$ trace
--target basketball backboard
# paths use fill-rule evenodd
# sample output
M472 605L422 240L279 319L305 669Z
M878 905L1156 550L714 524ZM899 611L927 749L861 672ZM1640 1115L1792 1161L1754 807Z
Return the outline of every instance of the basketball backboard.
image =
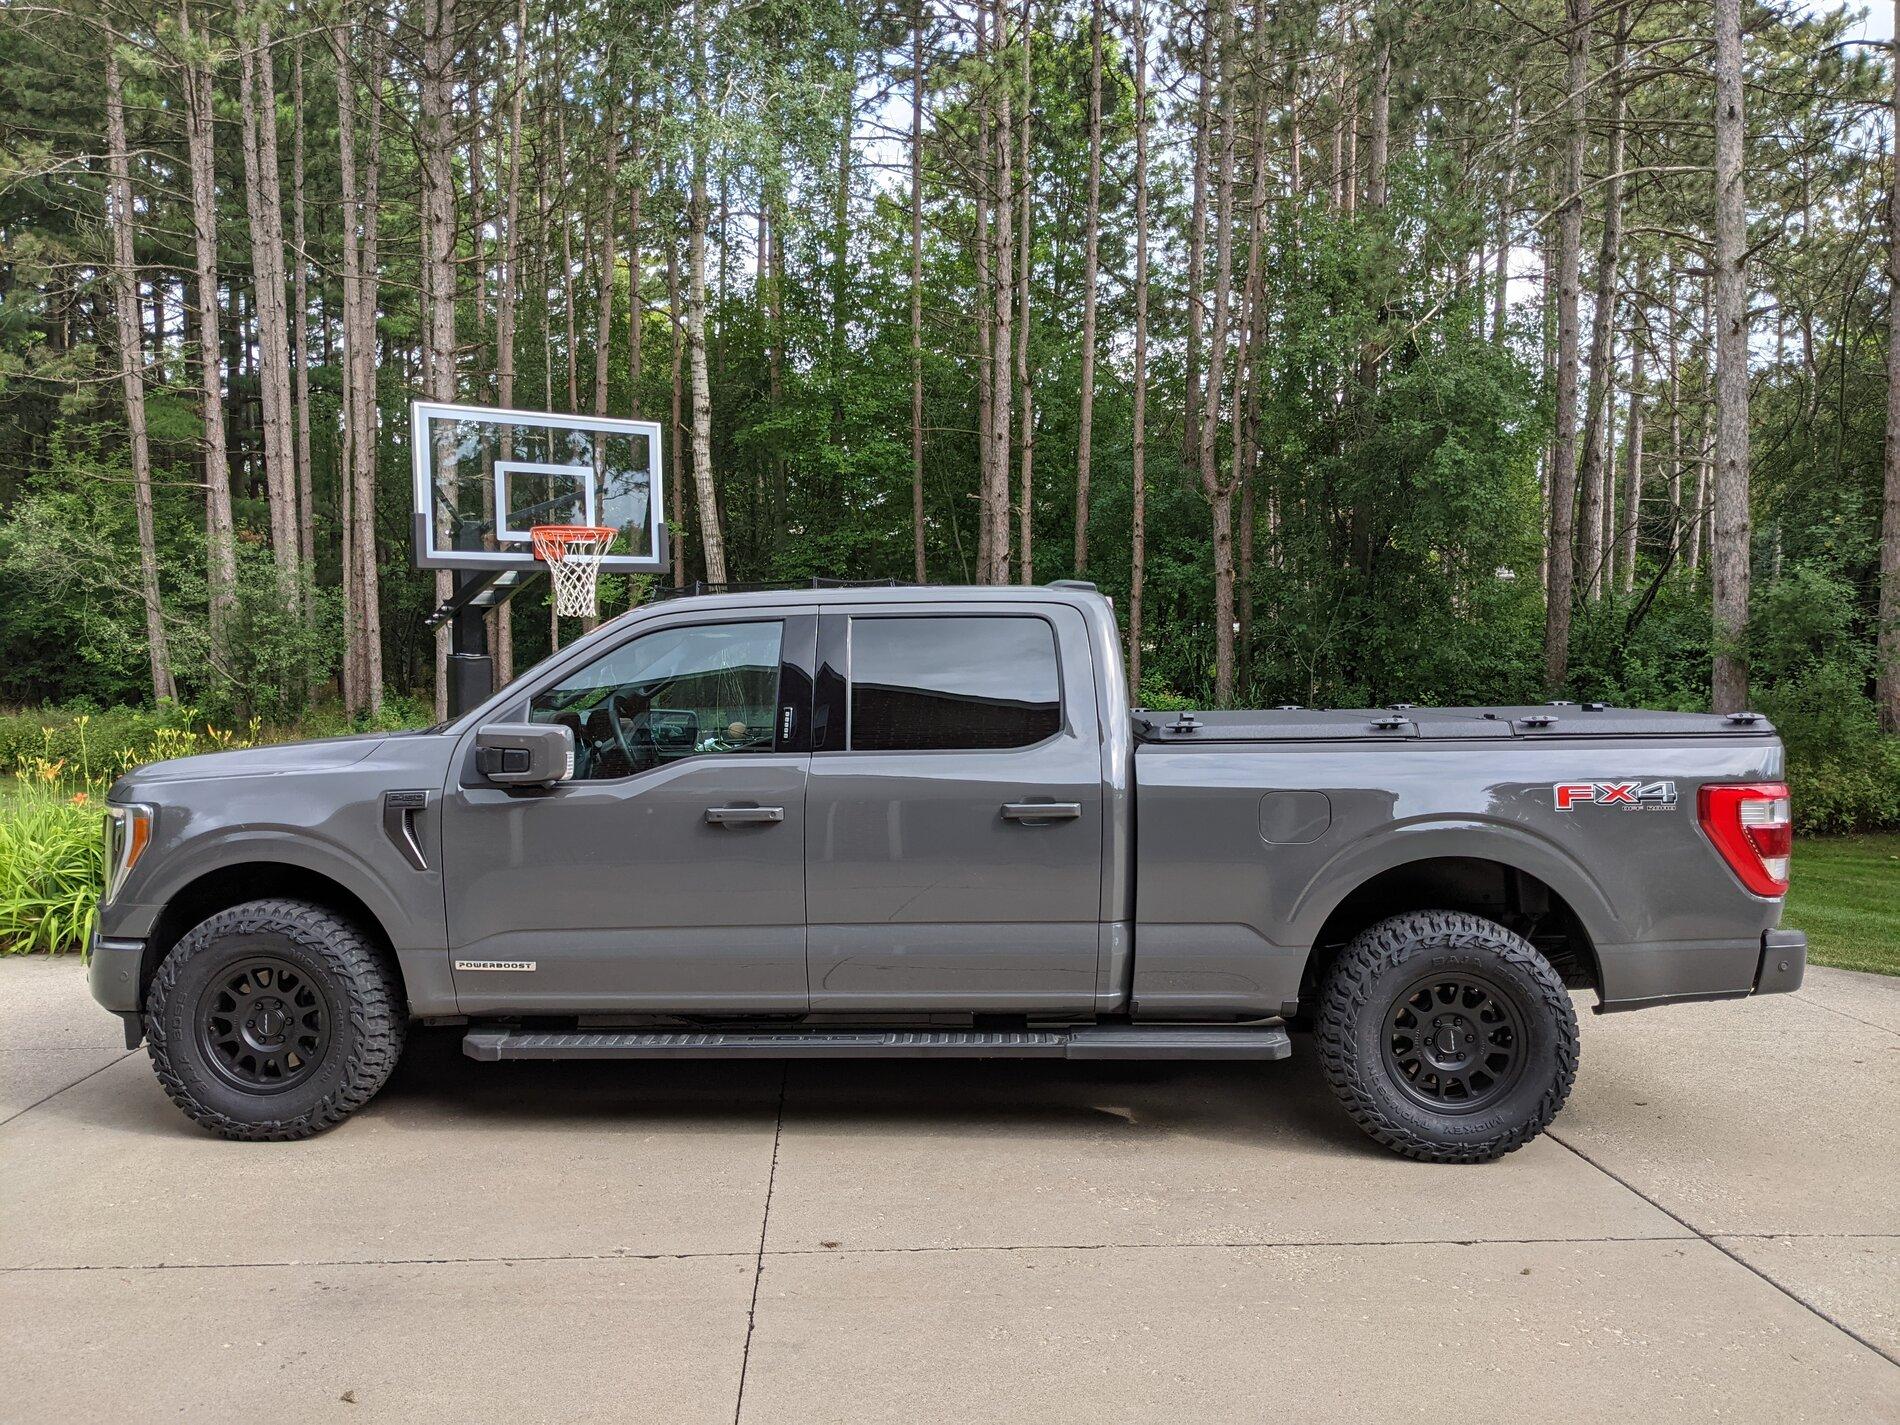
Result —
M419 567L500 571L539 568L530 539L536 525L600 525L620 532L600 567L605 572L657 572L667 568L659 424L651 422L539 413L418 401L412 404L415 561Z

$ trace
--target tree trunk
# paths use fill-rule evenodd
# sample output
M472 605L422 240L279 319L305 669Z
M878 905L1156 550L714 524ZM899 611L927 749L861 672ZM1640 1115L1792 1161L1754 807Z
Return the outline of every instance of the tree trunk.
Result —
M1148 234L1149 230L1147 64L1144 0L1131 0L1131 34L1134 93L1135 189L1135 253L1131 439L1132 512L1131 567L1128 625L1128 673L1132 696L1138 699L1141 685L1142 621L1146 547L1145 527L1146 480L1145 476L1149 283Z
M528 25L526 0L518 0L514 40L515 60L509 106L509 134L505 184L502 262L497 300L496 337L496 385L498 406L512 410L515 397L520 247L520 188L523 108L526 81L525 64ZM497 604L490 618L490 644L496 687L504 686L513 679L512 601L504 599ZM499 458L513 458L512 427L503 426Z
M1231 307L1235 117L1230 90L1234 36L1233 0L1218 0L1220 28L1219 60L1221 124L1216 199L1214 297L1199 438L1199 467L1203 492L1211 505L1214 567L1215 699L1219 705L1230 705L1234 697L1235 613L1235 566L1232 521L1233 473L1223 476L1219 469L1218 442Z
M1609 89L1607 175L1603 185L1604 209L1596 266L1589 362L1589 380L1579 482L1581 499L1578 565L1585 597L1593 601L1612 588L1605 567L1612 553L1603 536L1609 492L1608 470L1616 382L1615 321L1618 305L1618 270L1622 239L1622 170L1625 155L1626 65L1631 10L1626 5L1617 14Z
M1742 75L1741 0L1716 0L1715 210L1713 268L1716 335L1715 458L1711 544L1714 640L1712 707L1715 712L1739 711L1747 704L1749 667L1746 643L1749 598L1750 506L1749 498L1747 297L1744 262L1747 239L1744 199L1745 131Z
M841 86L836 176L831 217L831 257L829 277L830 319L828 335L830 431L834 445L841 445L844 439L845 404L844 389L850 304L850 190L855 109L856 50L847 54L847 67L852 83ZM724 204L722 195L721 250L722 296L724 263Z
M637 421L641 416L641 385L644 371L643 350L644 308L642 291L643 279L643 260L642 205L644 193L644 150L641 133L642 111L640 90L635 88L631 103L632 174L629 212L628 249L629 284L628 322L629 332L629 417Z
M257 311L257 354L265 478L271 526L271 540L282 591L288 599L294 591L299 555L295 458L293 453L289 332L285 304L285 280L280 167L278 160L274 63L269 19L259 19L254 36L245 33L246 2L238 0L241 111L246 201Z
M1673 265L1669 272L1666 361L1666 380L1669 408L1667 495L1669 510L1669 536L1664 555L1665 564L1672 562L1681 552L1683 537L1682 466L1682 430L1680 398L1679 337L1679 316L1676 274Z
M1214 27L1205 0L1200 7L1201 41L1198 52L1196 120L1192 146L1192 203L1189 226L1188 282L1186 300L1185 400L1182 451L1184 461L1191 462L1196 458L1200 421L1200 348L1205 319L1204 299L1208 177L1212 136L1212 99L1210 72L1213 62Z
M1511 95L1506 145L1505 169L1496 225L1497 261L1492 301L1491 342L1500 345L1504 342L1508 308L1510 261L1519 147L1520 101L1518 91L1514 88Z
M561 286L565 343L566 409L570 413L579 411L578 386L578 360L572 211L560 225L561 253ZM576 186L566 140L566 113L568 106L564 95L558 91L553 102L555 123L554 132L555 192L570 199ZM556 35L556 72L565 72L566 64L564 42Z
M684 496L684 453L685 431L682 418L683 400L684 322L678 273L677 231L669 231L666 261L669 321L671 334L670 405L669 445L670 449L669 478L671 485L670 541L672 545L675 576L682 585L686 584L688 567Z
M1010 462L1013 396L1012 384L1013 284L1015 238L1012 135L1013 131L1010 80L1003 66L1008 40L1008 0L994 0L994 50L999 97L995 117L994 246L993 267L991 439L992 449L988 511L990 522L990 569L986 582L1001 585L1010 582Z
M912 90L910 146L910 299L911 414L913 577L918 584L926 582L923 462L922 275L923 226L922 167L924 67L924 17L922 0L913 0L912 23Z
M294 262L292 332L294 347L296 470L299 554L311 597L306 610L308 617L315 618L315 528L310 407L308 310L309 306L305 176L304 41L300 36L293 54L293 154L292 158L293 248Z
M1369 118L1369 145L1366 195L1368 207L1381 212L1387 203L1387 175L1390 138L1390 98L1392 71L1392 58L1390 40L1381 33L1375 55L1371 111Z
M453 163L453 83L457 56L455 0L425 0L422 5L421 66L418 82L416 141L422 185L420 221L423 312L423 393L432 401L453 402L457 396L456 329L455 199ZM435 631L435 703L437 720L447 720L450 629L446 620ZM453 505L458 477L454 444L444 435L432 456L439 482ZM434 582L438 607L453 593L453 571L438 568ZM446 545L456 533L446 525L447 510L437 510L438 536Z
M621 107L615 102L610 104L603 135L606 151L602 178L605 194L598 261L593 404L594 415L607 416L614 276L616 191L618 181Z
M207 575L211 656L221 672L227 671L227 628L236 600L235 535L223 410L217 260L214 130L215 81L208 56L214 50L208 19L200 29L187 0L180 9L180 27L192 52L184 67L191 198L206 492Z
M1103 0L1090 0L1090 68L1088 121L1089 149L1084 243L1083 308L1081 339L1077 477L1074 552L1074 576L1086 579L1088 548L1095 375L1102 143Z
M109 155L109 217L113 243L113 294L129 449L134 479L135 510L139 545L140 584L154 701L175 701L178 695L173 678L161 602L154 525L152 475L145 405L144 346L133 233L134 215L121 74L114 35L107 35L106 98Z
M1559 692L1567 678L1573 585L1573 541L1577 471L1576 442L1583 164L1586 143L1585 92L1592 0L1567 0L1565 142L1557 247L1557 368L1555 429L1549 472L1548 582L1544 678L1549 692Z
M1889 195L1888 310L1888 374L1887 424L1884 449L1884 493L1879 560L1879 590L1877 650L1877 704L1881 725L1889 732L1900 731L1900 170L1897 166ZM1895 88L1892 101L1894 134L1900 135L1900 38L1891 46ZM1893 145L1896 164L1900 164L1900 138ZM1900 0L1896 0L1895 20L1900 23Z
M1034 582L1033 541L1033 484L1034 424L1033 381L1029 357L1033 244L1033 194L1031 170L1032 114L1032 53L1031 0L1022 0L1019 81L1022 94L1022 113L1019 128L1019 218L1016 290L1016 380L1021 392L1018 522L1019 579L1024 586Z
M330 35L337 76L339 147L343 202L345 434L349 448L346 496L346 705L352 713L379 713L382 705L382 667L379 574L375 536L377 433L376 350L379 244L378 236L382 122L381 71L386 37L379 22L371 25L366 55L370 99L363 131L365 153L358 155L355 80L349 61L352 39L349 26L337 26Z
M693 461L699 529L707 581L717 585L727 583L726 558L711 460L711 410L707 360L706 311L707 296L706 247L709 216L707 187L708 139L706 128L711 119L702 3L696 0L693 13L694 45L694 116L689 224L689 275L687 305L687 332L692 387Z
M1619 545L1617 564L1622 592L1628 594L1634 591L1643 483L1647 418L1645 401L1646 356L1643 325L1639 322L1633 331L1630 388L1630 406L1627 424L1627 446L1624 462L1618 531Z
M1598 534L1602 555L1599 565L1602 597L1614 592L1615 583L1616 523L1617 517L1615 495L1619 466L1617 462L1619 414L1615 381L1617 368L1613 360L1609 373L1611 384L1607 397L1603 420L1604 455L1601 474L1602 488Z
M549 237L551 222L548 170L548 145L538 139L548 131L546 85L545 79L538 76L536 106L538 140L535 146L535 205L537 220L534 272L538 296L535 305L539 315L539 355L543 373L544 411L554 411L554 392L553 305L548 295L553 282L553 262Z
M1704 282L1702 289L1702 330L1703 343L1702 399L1697 436L1696 476L1693 493L1693 507L1689 520L1688 568L1693 573L1700 572L1706 539L1709 508L1709 483L1713 460L1715 384L1715 338L1711 286Z
M1264 287L1264 259L1267 240L1267 146L1270 118L1267 37L1270 32L1267 0L1254 0L1252 54L1253 114L1247 262L1241 306L1242 321L1237 349L1234 414L1234 464L1240 503L1237 537L1236 676L1243 689L1251 684L1251 652L1253 636L1252 587L1260 422L1261 367L1265 358L1266 298Z
M344 654L339 678L344 710L353 717L361 713L367 704L358 567L354 552L354 473L356 434L361 417L358 407L357 354L358 332L357 313L361 284L359 227L362 209L356 153L355 85L347 62L348 29L338 25L329 36L336 82L339 156L341 279L341 438L338 444L339 484L338 500Z
M1366 202L1369 212L1382 215L1386 207L1392 63L1390 42L1381 36L1375 52L1366 181ZM1373 327L1362 342L1356 375L1360 399L1367 401L1375 394L1378 377L1378 366L1385 340L1384 330L1391 304L1390 278L1381 281Z
M468 174L469 232L469 263L472 282L470 309L474 343L478 348L485 343L489 276L487 231L491 218L484 161L487 140L482 116L495 106L485 96L482 57L473 53L466 65L466 139L465 160ZM492 458L484 457L483 479L492 477ZM485 399L489 394L489 387L476 388Z
M990 509L994 488L993 336L992 331L994 303L992 260L992 192L994 177L991 166L992 83L985 61L990 51L988 5L980 2L975 12L974 35L978 89L975 100L977 130L973 214L974 301L977 317L978 513L976 575L978 583L991 583L993 518Z

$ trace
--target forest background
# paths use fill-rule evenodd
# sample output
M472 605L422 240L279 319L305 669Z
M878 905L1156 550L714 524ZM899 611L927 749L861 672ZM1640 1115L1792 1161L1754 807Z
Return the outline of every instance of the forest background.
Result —
M1114 596L1141 696L1151 705L1586 700L1768 712L1788 740L1804 830L1900 826L1900 488L1893 56L1859 11L1737 0L1204 0L898 0L616 0L15 1L0 11L0 693L0 766L77 794L158 747L434 720L442 711L444 639L424 624L445 590L411 563L407 403L420 397L661 421L677 579L746 582L832 577L1023 583L1084 576ZM558 639L542 580L492 618L502 675L529 667ZM611 607L646 598L644 584L606 580Z

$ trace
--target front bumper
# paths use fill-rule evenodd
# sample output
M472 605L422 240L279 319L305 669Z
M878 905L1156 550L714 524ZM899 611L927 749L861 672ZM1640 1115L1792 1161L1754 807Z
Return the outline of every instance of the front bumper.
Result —
M140 1017L141 981L145 947L144 940L101 937L95 930L89 945L88 974L89 988L95 1000L105 1008L120 1016L124 1022L127 1048L135 1048L142 1039Z

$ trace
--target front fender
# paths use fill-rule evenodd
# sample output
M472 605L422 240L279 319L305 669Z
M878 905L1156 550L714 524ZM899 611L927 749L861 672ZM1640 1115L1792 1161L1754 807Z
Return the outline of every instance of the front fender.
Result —
M306 832L269 828L219 831L181 845L166 858L165 873L141 888L141 898L153 909L163 909L205 876L240 865L263 864L292 867L332 881L363 903L399 952L411 948L446 948L438 878L431 874L433 896L419 902L414 888L397 888L381 868L365 857L343 847L311 840ZM120 934L150 933L125 926Z

